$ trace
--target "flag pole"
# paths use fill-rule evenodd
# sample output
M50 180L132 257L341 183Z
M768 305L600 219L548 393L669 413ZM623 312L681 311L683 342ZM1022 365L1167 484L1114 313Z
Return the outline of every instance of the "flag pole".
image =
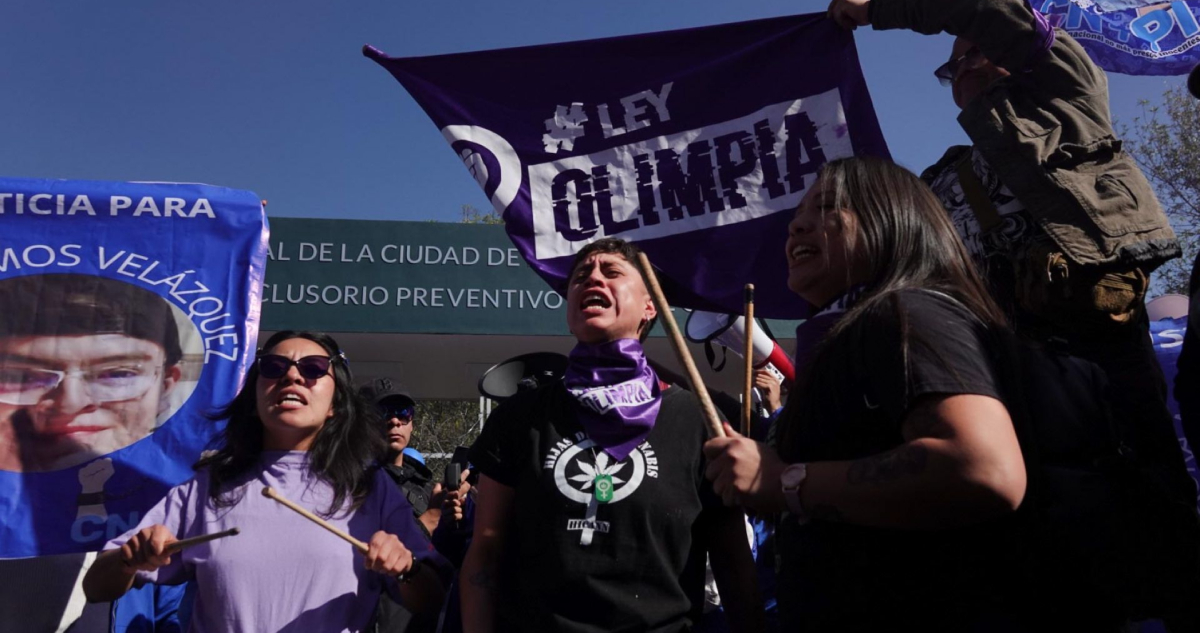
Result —
M710 433L716 437L725 437L725 433L708 392L686 345L649 260L645 253L639 253L638 258L659 315L663 321L677 358L685 370L693 393L699 398L702 410Z
M745 296L745 306L744 317L745 321L744 344L744 386L742 406L741 434L749 436L751 432L751 425L753 377L753 352L754 316L754 284L746 284L744 292Z

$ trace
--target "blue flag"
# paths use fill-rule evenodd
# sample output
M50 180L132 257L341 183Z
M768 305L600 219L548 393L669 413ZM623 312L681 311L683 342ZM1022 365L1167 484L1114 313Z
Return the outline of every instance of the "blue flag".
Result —
M0 392L0 559L97 550L107 540L133 527L168 488L192 477L191 466L221 428L205 415L232 399L251 360L257 335L268 229L260 200L253 193L201 185L0 179Z
M638 242L654 263L673 305L726 313L741 313L744 283L753 282L758 290L757 313L770 318L803 317L807 306L787 289L784 245L792 213L824 162L856 154L889 155L861 72L852 36L821 14L778 18L710 27L570 43L417 58L389 58L369 46L363 51L393 74L424 109L504 218L507 232L532 268L564 296L572 257L589 242L608 236Z
M1042 0L1034 4L1054 25L1063 29L1078 41L1098 65L1107 71L1133 75L1180 75L1189 73L1200 61L1200 20L1196 17L1200 8L1200 0L1178 0L1158 3L1141 0Z
M1175 430L1183 449L1189 474L1200 483L1200 471L1194 451L1188 444L1181 425L1179 407L1174 395L1178 359L1182 349L1188 321L1187 317L1173 319L1167 318L1151 322L1150 327L1153 346L1168 386L1168 406L1174 418Z

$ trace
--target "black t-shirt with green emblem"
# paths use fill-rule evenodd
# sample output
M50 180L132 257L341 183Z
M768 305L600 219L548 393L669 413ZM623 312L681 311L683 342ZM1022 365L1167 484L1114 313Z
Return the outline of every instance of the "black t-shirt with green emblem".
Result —
M695 529L703 511L721 506L703 475L702 446L707 434L697 399L690 393L674 386L665 390L656 423L644 442L618 463L590 441L576 418L574 400L560 383L514 396L494 411L471 450L470 459L479 472L516 491L499 577L498 631L565 631L570 632L647 631L662 632L687 631L703 602L704 550ZM612 482L611 500L599 501L594 487L599 478Z

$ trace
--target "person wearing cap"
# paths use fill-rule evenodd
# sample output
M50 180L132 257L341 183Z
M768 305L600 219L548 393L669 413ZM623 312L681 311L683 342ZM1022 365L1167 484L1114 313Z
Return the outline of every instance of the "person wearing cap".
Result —
M438 487L433 481L433 474L425 464L422 457L414 456L415 450L410 447L416 407L415 402L409 392L390 378L383 377L375 380L363 390L365 396L376 405L381 419L387 450L384 469L406 496L421 526L430 535L438 524L441 514L441 504L432 504L431 500Z
M433 474L425 464L422 456L409 446L414 426L415 401L406 389L388 377L381 377L362 389L363 395L377 406L388 451L383 462L383 469L404 494L412 508L417 525L430 536L441 518L441 504L431 502L440 491L440 485L433 483ZM406 632L410 633L435 631L437 617L417 618L403 606L386 597L380 600L377 608L375 630L379 633Z

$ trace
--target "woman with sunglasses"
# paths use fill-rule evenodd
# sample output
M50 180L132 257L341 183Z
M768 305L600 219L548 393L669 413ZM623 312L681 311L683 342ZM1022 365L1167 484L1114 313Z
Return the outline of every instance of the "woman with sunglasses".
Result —
M437 611L444 595L441 581L430 564L437 556L414 521L408 501L379 468L368 468L382 450L376 419L354 389L351 373L334 339L322 333L284 331L270 338L248 373L243 390L215 417L228 420L219 449L196 463L197 476L175 488L130 532L111 541L85 577L84 588L90 601L114 600L134 585L194 582L198 585L191 631L363 631L383 590L387 590L415 612ZM365 556L313 523L261 494L267 485L369 545ZM169 545L176 540L238 527L242 533L172 553Z

